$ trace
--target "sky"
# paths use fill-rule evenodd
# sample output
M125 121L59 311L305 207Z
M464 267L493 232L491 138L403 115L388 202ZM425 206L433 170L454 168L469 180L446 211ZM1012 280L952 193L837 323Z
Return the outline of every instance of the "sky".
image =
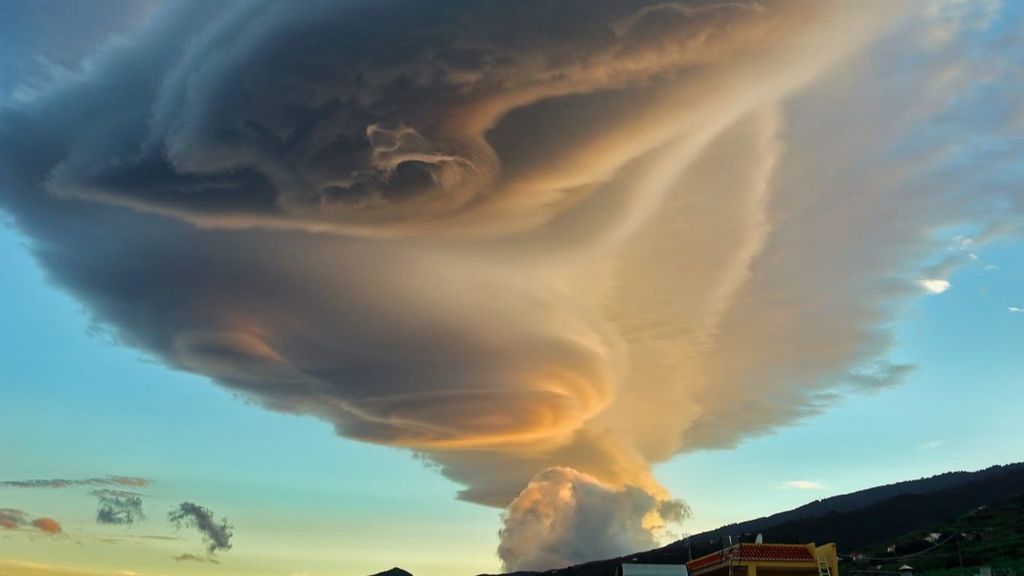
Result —
M82 2L0 0L0 258L3 322L0 331L0 572L8 576L145 574L366 575L397 565L421 576L543 569L650 548L693 533L878 484L1023 460L1024 200L1021 6L1005 1L870 2L870 11L842 2L459 1L171 3L137 0Z

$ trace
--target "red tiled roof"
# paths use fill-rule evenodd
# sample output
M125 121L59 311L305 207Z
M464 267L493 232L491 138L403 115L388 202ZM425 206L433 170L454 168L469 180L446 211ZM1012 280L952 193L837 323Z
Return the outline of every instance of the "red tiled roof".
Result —
M760 561L774 561L797 562L802 561L815 562L815 558L806 545L780 545L748 544L744 543L739 545L739 560Z
M687 563L687 567L688 571L692 572L708 566L714 565L723 561L723 552L719 551L699 558L691 561Z
M730 559L734 561L753 561L800 562L815 562L815 558L807 547L803 545L757 544L742 543L728 549L710 554L687 563L688 571L694 571L725 562Z

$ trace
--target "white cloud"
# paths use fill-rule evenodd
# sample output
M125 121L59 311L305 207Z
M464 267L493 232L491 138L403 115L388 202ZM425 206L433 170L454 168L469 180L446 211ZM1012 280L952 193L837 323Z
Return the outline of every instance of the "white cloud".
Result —
M1012 313L1020 313L1024 312L1024 307L1012 306L1008 306L1008 311Z
M814 490L818 491L825 490L825 487L820 483L815 481L801 480L792 480L784 482L780 486L780 488L786 490Z
M966 250L972 246L974 242L972 238L960 235L953 237L950 243L949 250L958 250L962 251Z
M933 47L938 47L949 43L968 30L980 31L989 27L997 17L1002 6L1002 0L933 0L925 6L924 14L930 24L926 29L925 41Z
M503 526L499 533L500 541L498 553L506 570L536 570L551 566L564 566L607 555L618 555L655 547L659 541L654 531L664 528L666 521L680 523L688 514L688 509L679 501L659 499L636 486L614 487L603 484L597 478L570 468L556 467L544 471L537 475L511 504L503 515Z
M919 445L919 448L925 450L931 450L937 448L945 444L941 441L934 440L932 441L925 442Z
M923 279L918 281L919 285L931 294L940 294L948 290L952 286L948 280L940 279Z

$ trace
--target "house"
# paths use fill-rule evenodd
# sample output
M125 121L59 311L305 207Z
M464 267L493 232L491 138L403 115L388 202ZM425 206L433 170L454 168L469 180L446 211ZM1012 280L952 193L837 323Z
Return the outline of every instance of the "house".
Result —
M813 543L805 544L775 544L741 543L693 560L686 564L690 576L838 576L838 560L836 547L834 543L817 546Z

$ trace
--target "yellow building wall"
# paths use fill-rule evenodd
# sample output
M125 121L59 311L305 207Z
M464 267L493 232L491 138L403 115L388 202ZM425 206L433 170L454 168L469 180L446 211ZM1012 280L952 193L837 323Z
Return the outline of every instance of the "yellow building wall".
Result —
M832 576L839 576L838 557L837 548L835 543L831 543L815 547L813 551L815 558L820 559L825 559L828 563Z

